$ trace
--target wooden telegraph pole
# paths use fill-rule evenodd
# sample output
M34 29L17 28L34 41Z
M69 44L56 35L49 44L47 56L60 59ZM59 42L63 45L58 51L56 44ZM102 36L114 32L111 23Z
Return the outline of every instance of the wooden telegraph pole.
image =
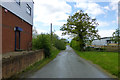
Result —
M51 24L51 43L52 41L52 22Z

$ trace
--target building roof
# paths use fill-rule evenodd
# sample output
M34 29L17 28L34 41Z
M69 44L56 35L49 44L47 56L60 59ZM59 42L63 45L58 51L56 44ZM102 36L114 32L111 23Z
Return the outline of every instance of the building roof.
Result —
M0 7L1 6L6 9L8 9L6 10L12 13L17 16L31 25L33 25L33 11L34 5L33 7L34 3L33 0L20 0L21 4L20 5L15 2L17 1L13 0L2 0L2 3L0 3ZM31 10L31 14L28 14L26 10L26 4L28 4L30 6ZM10 2L9 3L9 1L10 1Z
M99 39L105 39L109 38L109 39L113 37L103 37ZM93 39L96 40L100 40L98 39Z

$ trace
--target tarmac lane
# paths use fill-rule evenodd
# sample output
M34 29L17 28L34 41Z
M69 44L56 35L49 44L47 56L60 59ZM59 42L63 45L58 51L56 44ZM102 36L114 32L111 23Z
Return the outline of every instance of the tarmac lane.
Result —
M107 74L103 72L91 64L87 61L78 56L70 46L65 46L67 47L66 50L60 52L56 58L52 61L46 65L41 69L29 76L26 77L28 78L109 78Z

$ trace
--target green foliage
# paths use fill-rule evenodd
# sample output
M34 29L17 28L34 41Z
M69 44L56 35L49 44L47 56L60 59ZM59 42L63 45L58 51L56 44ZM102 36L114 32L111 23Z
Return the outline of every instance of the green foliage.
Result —
M115 32L113 32L112 37L113 35L112 40L115 41L115 43L118 43L120 40L120 30L118 29L117 28Z
M70 44L71 47L77 50L80 50L79 43L78 41L74 40L72 40Z
M40 34L42 35L38 35L37 38L33 38L32 43L33 50L34 49L44 49L45 53L45 57L49 57L51 53L51 48L52 44L51 46L50 35L48 34Z
M101 52L106 50L103 48L97 48L88 46L88 47L85 48L85 51L101 51Z
M59 54L60 50L56 49L55 47L52 46L52 49L51 49L51 55L50 55L50 58L44 58L43 60L41 60L26 68L25 70L24 70L20 73L19 74L16 74L16 76L15 77L16 79L15 80L18 80L19 77L19 75L21 76L21 75L24 75L25 78L26 76L29 75L30 72L32 72L39 70L51 61L52 61L53 59L56 58L57 55ZM28 74L26 75L26 74ZM26 76L25 75L26 75ZM13 79L12 80L13 80Z
M76 38L73 38L70 44L70 45L73 49L78 50L80 51L81 49L80 48L82 47L79 47L79 41L73 40ZM105 51L105 49L101 48L97 48L89 46L87 47L85 47L84 51Z
M65 50L66 48L66 41L68 40L64 39L59 39L59 37L55 34L53 34L52 38L52 42L55 47L60 50Z
M67 18L67 23L62 26L61 30L65 32L63 34L75 35L75 36L74 40L79 41L80 50L82 50L80 51L84 50L85 44L87 42L91 43L92 42L94 38L98 38L101 37L97 34L98 30L96 30L96 26L99 24L96 22L96 19L91 19L88 15L87 13L83 13L82 9L81 11L80 11L76 13L72 16L69 16L68 20Z
M79 56L85 59L90 60L95 64L97 64L104 69L113 75L118 76L118 53L112 52L96 52L90 51L86 52L82 52L75 50L78 55L81 55Z
M58 49L61 50L65 50L66 48L66 44L65 39L59 39L59 38L55 33L52 37L52 42L51 39L51 35L49 34L41 34L37 36L38 37L33 38L32 42L32 46L33 50L44 49L45 53L45 57L50 57L51 55L51 50L52 46L54 46Z
M56 48L60 50L65 50L66 48L66 43L62 40L56 40L55 45Z
M87 46L85 50L88 51L95 51L95 48L88 46L88 48Z

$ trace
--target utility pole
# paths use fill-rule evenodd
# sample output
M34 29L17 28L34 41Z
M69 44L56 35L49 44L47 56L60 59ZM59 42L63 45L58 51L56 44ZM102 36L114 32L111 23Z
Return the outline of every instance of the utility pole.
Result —
M51 43L52 41L52 22L51 24Z

